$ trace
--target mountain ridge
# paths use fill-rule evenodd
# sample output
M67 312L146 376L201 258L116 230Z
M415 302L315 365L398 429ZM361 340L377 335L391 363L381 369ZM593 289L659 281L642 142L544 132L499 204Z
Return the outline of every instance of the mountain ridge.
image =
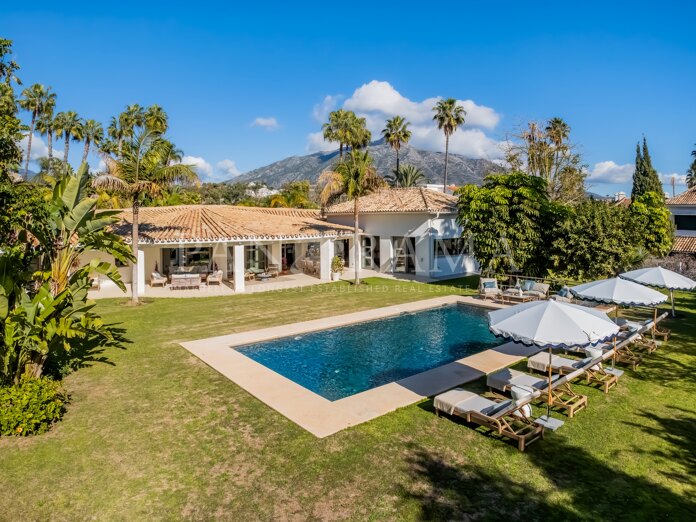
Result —
M318 152L302 156L295 155L255 169L233 178L225 183L244 182L264 182L270 187L278 188L285 184L293 181L308 180L312 183L316 182L321 172L331 167L339 159L339 151ZM491 172L500 172L504 169L492 161L484 159L473 159L457 154L449 153L448 182L456 185L473 184L481 185L484 177ZM442 183L444 171L444 152L427 151L404 144L400 152L400 165L411 164L421 168L430 183ZM383 139L372 143L367 147L379 175L384 176L393 171L396 165L396 153Z

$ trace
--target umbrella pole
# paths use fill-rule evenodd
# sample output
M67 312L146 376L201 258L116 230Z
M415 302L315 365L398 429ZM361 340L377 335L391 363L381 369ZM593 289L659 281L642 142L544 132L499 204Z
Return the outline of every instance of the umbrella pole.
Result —
M672 313L672 316L674 319L675 315L674 298L673 293L673 289L670 289L670 297Z
M613 345L612 364L612 371L615 367L615 363L617 354L616 348L617 350L617 340L616 336L614 336L613 341Z
M552 402L552 394L551 390L552 384L552 348L553 347L549 346L549 352L548 375L549 380L548 384L548 388L547 409L547 420L550 419L550 410Z
M654 316L652 330L652 339L654 342L655 338L656 329L657 315L657 305L654 309Z

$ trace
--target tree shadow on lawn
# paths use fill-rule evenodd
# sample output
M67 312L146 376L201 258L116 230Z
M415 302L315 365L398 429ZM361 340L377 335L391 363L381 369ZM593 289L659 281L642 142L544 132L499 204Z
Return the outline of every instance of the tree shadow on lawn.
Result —
M471 463L451 464L435 450L412 446L404 462L411 480L406 486L399 486L399 495L405 499L417 501L420 510L419 518L427 520L442 519L472 519L495 520L506 518L517 520L541 520L553 517L558 520L589 520L624 519L639 520L662 519L667 515L670 519L688 520L696 507L696 503L663 486L623 472L612 462L598 459L583 448L568 444L563 438L552 435L529 448L524 456L531 469L540 471L555 487L556 491L570 498L567 503L551 503L546 494L506 473L504 463L500 472L491 455L491 467ZM509 446L510 457L515 458L516 449ZM598 436L596 444L603 444ZM678 444L688 444L688 440ZM519 470L519 464L513 468Z
M643 454L651 454L658 458L683 465L687 472L683 473L659 471L666 477L676 481L696 486L696 412L683 408L671 406L667 408L675 413L672 417L662 416L643 410L636 413L651 424L628 422L624 423L639 429L650 435L661 438L670 444L668 448L649 451L639 448L633 448L633 452Z
M108 348L126 349L126 344L132 344L130 340L125 337L126 329L111 324L110 337L100 334L94 334L83 339L75 338L71 340L70 350L57 350L50 353L44 368L44 373L56 379L61 379L70 373L79 369L89 367L96 363L100 363L115 366L113 362L109 360L105 353Z

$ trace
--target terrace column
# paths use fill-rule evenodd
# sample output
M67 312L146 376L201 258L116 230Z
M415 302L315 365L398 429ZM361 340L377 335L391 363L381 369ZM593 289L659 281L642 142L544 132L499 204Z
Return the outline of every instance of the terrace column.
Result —
M142 248L138 248L137 256L138 272L138 282L137 280L138 294L140 296L145 296L145 290L146 272L147 268L145 262L145 252Z
M323 238L320 243L320 280L331 280L331 262L334 256L334 238Z
M233 269L234 287L235 293L243 293L245 290L245 281L244 276L245 272L244 259L244 245L238 244L233 246Z
M270 259L268 264L273 264L278 265L279 270L282 269L282 245L280 241L277 241L270 244L270 249L269 247L270 255Z

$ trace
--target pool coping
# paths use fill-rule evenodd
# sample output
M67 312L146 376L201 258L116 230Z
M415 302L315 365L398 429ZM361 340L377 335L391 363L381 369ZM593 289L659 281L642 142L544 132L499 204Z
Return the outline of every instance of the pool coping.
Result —
M507 343L397 381L385 384L335 401L331 401L307 389L233 349L238 346L326 329L459 303L495 309L507 306L466 296L442 296L434 298L307 321L181 343L184 348L255 397L287 418L319 438L326 437L344 429L373 419L387 413L468 382L515 363L535 352L539 348Z

